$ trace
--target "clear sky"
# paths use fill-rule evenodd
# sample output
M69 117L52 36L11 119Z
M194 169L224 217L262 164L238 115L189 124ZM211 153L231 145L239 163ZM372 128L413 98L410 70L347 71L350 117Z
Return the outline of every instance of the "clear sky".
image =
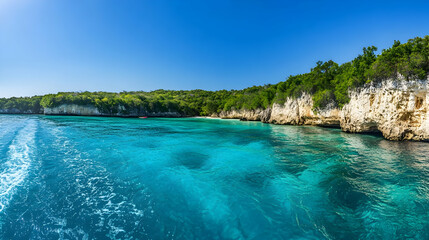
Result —
M307 72L319 60L333 60L339 63L349 61L358 55L364 46L375 45L380 49L390 47L394 40L406 41L412 37L429 35L429 1L283 1L253 0L30 0L0 0L0 97L28 96L65 91L107 91L171 89L204 89L208 90L229 89L239 89L251 86L284 81L287 76Z

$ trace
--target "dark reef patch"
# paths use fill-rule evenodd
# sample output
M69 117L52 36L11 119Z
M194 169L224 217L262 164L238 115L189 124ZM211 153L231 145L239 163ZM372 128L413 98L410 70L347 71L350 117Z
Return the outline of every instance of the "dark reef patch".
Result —
M174 159L175 163L180 166L183 166L189 169L199 169L203 167L209 158L209 156L205 154L193 151L185 150L184 151L176 152L172 154L172 159Z

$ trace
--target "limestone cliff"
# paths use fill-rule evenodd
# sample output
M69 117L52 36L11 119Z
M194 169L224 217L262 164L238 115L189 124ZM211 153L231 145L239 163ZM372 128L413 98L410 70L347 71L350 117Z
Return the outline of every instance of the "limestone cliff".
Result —
M362 87L349 92L350 102L341 109L334 104L329 105L323 109L314 110L312 96L308 94L304 94L297 98L287 98L283 104L275 103L267 109L245 110L234 110L222 112L215 116L223 118L231 118L277 124L304 125L311 125L340 128L346 132L358 133L379 132L386 138L392 140L411 140L424 141L429 140L429 118L428 114L429 104L429 80L396 80L373 82ZM134 109L130 111L121 105L111 113L103 111L92 105L64 104L56 107L40 109L47 115L68 115L136 117L140 116L159 117L187 117L179 112L172 111L158 112L149 112L144 109ZM0 113L8 113L12 114L25 113L31 114L33 112L24 112L13 108L11 109L0 109Z
M380 131L385 138L393 140L429 140L429 120L427 111L429 99L427 80L416 81L394 80L389 80L378 83L373 83L350 93L351 101L342 108L340 121L342 130L348 132L373 132Z
M133 111L128 111L120 105L115 113L111 113L101 112L97 107L90 105L63 104L59 106L50 108L44 108L44 115L67 115L90 116L108 116L131 117L145 116L156 117L183 117L185 116L177 112L172 111L162 112L153 112L141 111L137 112Z
M88 105L65 104L64 104L59 106L50 108L45 108L44 110L44 114L49 115L73 115L92 116L102 116L103 114L99 112L99 111L96 107Z
M357 133L381 132L386 139L395 140L429 140L429 118L428 113L429 93L428 95L429 84L428 80L411 81L403 80L388 80L377 83L371 83L350 92L350 102L341 109L337 108L332 104L323 109L313 111L313 103L311 95L305 94L298 98L287 98L284 104L274 104L270 109L244 110L223 112L219 116L223 118L236 118L246 120L259 120L263 122L278 124L305 125L313 125L329 127L341 127L342 131Z
M322 110L318 110L316 114L313 110L313 103L311 95L307 94L304 94L300 97L295 99L291 98L286 99L285 104L280 104L274 103L272 108L252 110L234 110L220 113L218 117L225 118L234 118L244 120L262 121L263 122L277 124L300 125L312 125L332 127L340 127L340 109L330 106Z
M226 119L238 119L248 121L259 121L266 122L270 119L271 109L269 108L265 109L247 110L234 110L223 112L216 116L218 117Z
M313 109L313 103L312 96L308 94L303 94L302 96L296 99L292 98L287 98L284 104L273 104L271 112L271 118L266 122L277 124L307 125L312 125L332 127L339 127L339 122L340 112L338 108L335 108L333 104L330 105L324 109L317 110L317 114Z

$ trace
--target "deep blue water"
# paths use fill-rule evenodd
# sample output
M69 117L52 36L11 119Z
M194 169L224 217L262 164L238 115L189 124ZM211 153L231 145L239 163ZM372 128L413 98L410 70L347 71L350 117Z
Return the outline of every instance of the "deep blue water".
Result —
M429 143L387 141L378 136L347 134L339 130L313 127L281 126L233 120L201 119L138 119L0 115L0 239L406 239L429 239Z

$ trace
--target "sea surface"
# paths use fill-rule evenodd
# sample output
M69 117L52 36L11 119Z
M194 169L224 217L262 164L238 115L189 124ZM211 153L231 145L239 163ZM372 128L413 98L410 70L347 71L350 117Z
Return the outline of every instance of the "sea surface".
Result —
M429 239L429 143L388 141L379 136L347 134L335 129L312 127L282 126L233 120L187 118L179 119L135 119L83 117L0 115L0 239L349 239Z

